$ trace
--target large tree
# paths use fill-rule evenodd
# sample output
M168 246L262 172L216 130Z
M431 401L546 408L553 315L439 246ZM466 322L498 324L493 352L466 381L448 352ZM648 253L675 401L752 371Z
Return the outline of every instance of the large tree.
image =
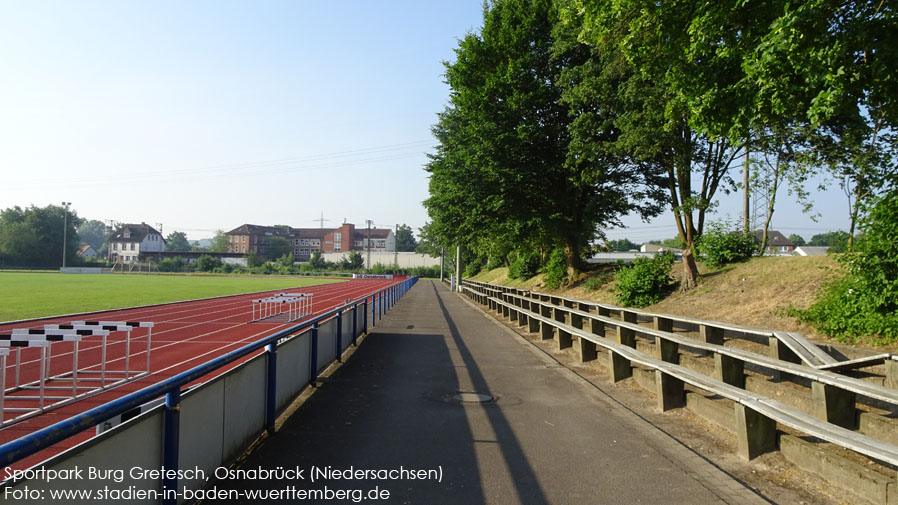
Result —
M41 208L34 206L23 209L17 206L0 211L0 254L4 263L19 266L54 268L61 267L64 250L67 264L73 264L77 259L76 253L80 242L76 229L81 222L75 211L54 205Z
M106 225L101 220L84 220L78 227L77 232L80 239L83 244L89 245L99 252L102 250L105 243L107 234L106 229Z
M580 81L594 77L589 70L571 73L566 71L603 56L558 28L558 10L550 0L500 0L485 5L483 28L461 39L454 63L446 63L446 79L451 89L450 101L433 130L439 144L426 169L430 172L430 198L424 202L432 219L431 231L451 244L462 243L478 257L506 256L516 245L545 250L562 248L570 274L582 267L582 251L605 226L618 224L620 215L633 211L656 212L651 193L643 190L646 176L645 165L625 162L609 147L618 137L610 118L615 112L615 92L604 95L611 103L586 103L575 87Z
M626 79L624 112L617 124L621 130L621 147L639 162L658 164L667 175L663 183L679 234L686 247L683 254L684 274L681 286L687 289L695 285L697 277L694 255L696 241L703 231L707 213L713 208L720 193L737 188L729 171L743 158L756 126L752 99L756 85L744 78L743 59L753 50L769 21L775 18L776 8L769 2L750 3L733 0L706 2L701 0L593 2L585 0L565 1L568 24L582 16L581 40L621 55L616 64L632 74Z
M396 233L396 237L397 250L400 252L411 252L415 251L417 244L411 227L405 224L399 226Z
M166 238L166 251L190 251L191 249L190 242L188 241L185 233L176 231L169 234Z

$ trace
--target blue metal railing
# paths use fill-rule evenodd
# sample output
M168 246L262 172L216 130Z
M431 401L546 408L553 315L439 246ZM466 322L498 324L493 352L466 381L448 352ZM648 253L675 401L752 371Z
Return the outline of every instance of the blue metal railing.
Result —
M382 317L385 300L389 298L388 307L408 291L417 282L417 277L410 277L402 282L366 296L361 300L338 307L318 316L266 337L160 382L42 429L0 446L0 466L8 466L109 419L124 413L165 395L163 447L163 461L165 468L178 469L178 458L179 406L182 386L213 372L256 351L264 348L268 366L266 386L266 429L273 429L276 416L276 400L277 341L312 329L311 371L310 384L317 379L317 329L320 323L333 317L340 319L343 311L352 310L353 318L353 344L356 339L356 312L359 305L363 305L363 333L367 333L369 299L371 308L372 328L375 316ZM176 489L177 481L168 479L163 482L163 489ZM379 302L381 310L374 313ZM338 358L340 342L338 337Z

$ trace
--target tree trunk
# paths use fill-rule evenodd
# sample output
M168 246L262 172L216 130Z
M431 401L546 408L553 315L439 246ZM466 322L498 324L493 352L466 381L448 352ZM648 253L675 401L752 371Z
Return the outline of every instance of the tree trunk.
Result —
M564 248L565 259L567 266L567 283L569 284L575 281L582 271L582 262L580 256L580 248L576 241L572 242L566 242Z
M687 244L682 256L684 269L681 284L681 290L686 291L693 289L697 286L698 271L693 252L693 244Z

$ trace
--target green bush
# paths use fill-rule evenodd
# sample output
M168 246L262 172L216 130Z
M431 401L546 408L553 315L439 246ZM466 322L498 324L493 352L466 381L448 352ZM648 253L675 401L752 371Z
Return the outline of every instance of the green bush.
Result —
M898 338L898 193L890 192L875 201L869 213L860 223L864 238L856 244L856 252L842 254L837 258L842 270L841 275L823 286L815 303L806 310L793 310L789 313L813 325L820 331L843 342L856 342L865 336L872 336L876 344L895 342Z
M558 289L567 279L567 264L565 258L563 249L556 248L551 253L543 269L545 286L551 289Z
M538 252L533 251L527 252L519 251L513 253L513 257L509 265L509 277L513 279L525 280L534 277L539 273L540 261L540 256Z
M754 255L758 248L751 234L740 231L732 231L729 223L722 221L710 223L707 230L697 240L697 251L699 260L709 266L716 268L727 264L749 260Z
M196 262L196 268L198 271L211 272L216 268L221 266L221 262L218 258L203 254L199 257Z
M674 255L668 252L651 258L647 257L639 257L631 264L623 267L616 273L617 283L615 288L617 301L624 306L631 307L644 307L658 302L668 290L670 285L669 273L674 261Z
M482 268L482 263L479 259L474 261L472 261L466 265L464 275L469 278L474 276L478 274Z
M584 288L588 291L595 291L599 289L613 280L613 275L609 272L599 272L599 273L592 275L586 280L584 284Z

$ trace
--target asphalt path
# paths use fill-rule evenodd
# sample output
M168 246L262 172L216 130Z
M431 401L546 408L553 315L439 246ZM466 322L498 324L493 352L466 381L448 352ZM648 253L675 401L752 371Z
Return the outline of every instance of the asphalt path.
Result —
M215 490L229 497L214 503L326 503L445 504L764 503L768 502L726 473L613 400L600 389L566 369L525 340L437 282L419 281L370 333L348 361L330 375L277 432L268 438L235 469L239 471L214 483ZM265 473L279 468L294 470L288 474Z

